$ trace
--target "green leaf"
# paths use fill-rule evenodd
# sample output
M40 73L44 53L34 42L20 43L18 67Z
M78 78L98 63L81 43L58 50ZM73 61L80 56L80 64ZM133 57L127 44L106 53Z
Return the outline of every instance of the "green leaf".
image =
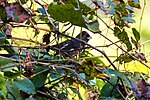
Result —
M1 39L4 38L2 39L6 39L6 37L2 31L0 31L0 35ZM0 25L0 27L1 27L1 26ZM0 41L0 43L1 43L1 42Z
M118 36L118 39L122 41L126 46L128 51L132 50L132 46L129 40L129 38L127 33L124 28L122 31L117 27L115 27L114 30L114 34L117 38Z
M6 98L7 90L6 92L5 81L4 77L1 73L0 75L0 99L2 99L2 100Z
M132 31L137 42L140 40L140 33L134 28L132 28Z
M113 86L112 86L108 83L106 83L101 90L101 96L107 97L111 96L111 91L112 93ZM116 92L116 91L115 90L115 92Z
M15 79L22 74L20 72L16 72L6 71L8 72L4 72L4 76L10 79Z
M56 20L64 23L65 22L70 22L71 24L79 26L87 28L86 27L85 22L83 18L82 17L82 11L80 10L75 10L74 6L71 4L59 5L55 5L51 4L50 6L49 4L48 11L49 13L52 17L53 18Z
M96 19L95 21L91 22L85 25L88 27L89 31L90 30L94 32L99 32L100 31L99 28L99 23Z
M137 48L137 43L139 43L131 37L131 41Z
M128 80L126 75L122 72L119 72L115 70L109 68L105 68L104 73L105 73L109 76L112 76L110 81L115 82L117 80L115 78L121 77L123 79L126 86L130 87L130 84ZM113 80L113 78L114 78L114 79Z
M6 80L7 91L11 93L8 93L7 100L23 100L19 89L18 88L14 83L14 81L12 81L8 80L7 82ZM12 94L13 94L13 95L12 96Z
M42 71L39 67L38 71L39 70L41 71L39 71L34 75L36 76L33 76L31 80L33 83L36 89L37 88L42 87L44 84L47 78L48 72L49 72L49 68L42 69Z
M78 92L77 89L72 87L68 87L75 93L78 94L79 99L82 100L83 100L80 93L79 94L79 90Z
M13 82L15 83L15 84L18 88L19 89L28 94L35 94L35 89L34 85L29 79L25 78L23 79L19 79Z
M96 82L96 86L98 86L98 88L99 92L100 92L102 88L105 84L105 82L100 79L97 79Z
M0 31L0 38L1 36L0 43L1 45L8 44L10 44L8 40L6 40L6 38L4 34ZM3 49L4 47L4 51L5 49L8 53L12 54L16 52L15 51L14 48L5 46L1 46Z
M5 67L3 66L8 64L13 63L12 60L0 57L0 67Z
M128 63L132 61L133 60L134 60L130 55L126 54L121 54L117 59L118 62L119 60L119 64Z
M3 48L10 54L15 54L16 52L14 48L12 47L8 47L4 46ZM5 40L5 44L10 44L8 40Z
M1 4L0 7L0 19L5 22L7 21L7 15L5 10L5 6L4 8Z
M122 98L119 92L116 89L120 89L118 87L116 84L117 84L117 80L118 78L116 76L112 76L112 78L109 80L110 81L110 83L107 83L103 86L103 88L101 89L101 95L102 97L111 97L112 96L119 99L118 100L120 100ZM111 84L116 85L115 88ZM110 83L111 83L111 84ZM123 92L123 91L122 92Z

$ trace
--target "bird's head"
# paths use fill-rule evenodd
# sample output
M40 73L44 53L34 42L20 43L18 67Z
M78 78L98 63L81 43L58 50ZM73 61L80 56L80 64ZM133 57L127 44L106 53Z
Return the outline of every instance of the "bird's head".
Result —
M86 42L88 42L92 37L89 35L90 34L85 31L82 31L81 33L76 36L76 38L80 39Z

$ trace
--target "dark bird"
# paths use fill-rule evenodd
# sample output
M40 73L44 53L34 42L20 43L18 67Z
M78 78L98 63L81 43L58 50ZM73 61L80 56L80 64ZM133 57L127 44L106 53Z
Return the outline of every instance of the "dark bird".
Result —
M67 40L58 44L52 46L48 46L48 49L46 50L51 49L57 52L56 53L56 54L60 54L64 56L65 57L73 57L77 55L82 51L83 51L84 47L85 47L85 43L82 43L74 39L69 39L71 40ZM86 31L82 31L82 32L75 37L75 38L80 39L86 42L88 42L91 38L91 37Z

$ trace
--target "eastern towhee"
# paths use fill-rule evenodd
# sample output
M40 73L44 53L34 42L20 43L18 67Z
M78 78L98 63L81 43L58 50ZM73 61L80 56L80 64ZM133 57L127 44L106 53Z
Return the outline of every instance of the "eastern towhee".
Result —
M65 57L73 57L77 55L82 51L83 51L84 47L85 47L85 43L82 43L74 39L69 39L71 40L67 40L58 44L50 46L47 47L47 51L49 51L49 49L53 50L57 53L55 54L59 54ZM91 37L86 31L82 31L82 32L78 34L75 38L80 39L86 42L88 42L91 38Z

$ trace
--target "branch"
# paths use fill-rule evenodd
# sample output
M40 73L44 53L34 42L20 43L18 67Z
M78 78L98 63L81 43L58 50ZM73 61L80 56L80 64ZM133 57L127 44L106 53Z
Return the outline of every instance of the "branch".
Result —
M104 56L109 62L113 67L116 71L117 69L115 66L106 54L102 51L89 44L84 41L80 39L75 38L71 36L69 36L63 33L59 32L59 31L53 23L50 18L50 16L49 16L47 11L43 5L38 2L38 0L35 0L36 4L37 3L41 6L42 6L46 14L49 21L54 28L56 30L52 32L54 32L54 33L63 35L64 36L68 37L77 41L83 43L92 48L96 50L102 54L103 56L104 54Z
M146 4L146 1L144 0L144 5L142 10L142 14L141 14L139 27L139 32L141 32L142 21L143 17Z
M140 60L136 58L136 57L132 55L127 51L122 48L111 40L107 37L101 33L99 32L95 32L98 33L110 42L116 46L124 52L126 53L133 58L133 59L138 61L145 66L150 69L150 66L147 65ZM108 23L106 23L97 15L98 18L110 29L114 32L114 30L110 27L106 24Z
M44 5L43 5L39 2L37 1L39 0L35 0L35 2L39 4L44 10L50 23L54 28L54 29L58 31L58 30L55 25L51 20L49 15Z

